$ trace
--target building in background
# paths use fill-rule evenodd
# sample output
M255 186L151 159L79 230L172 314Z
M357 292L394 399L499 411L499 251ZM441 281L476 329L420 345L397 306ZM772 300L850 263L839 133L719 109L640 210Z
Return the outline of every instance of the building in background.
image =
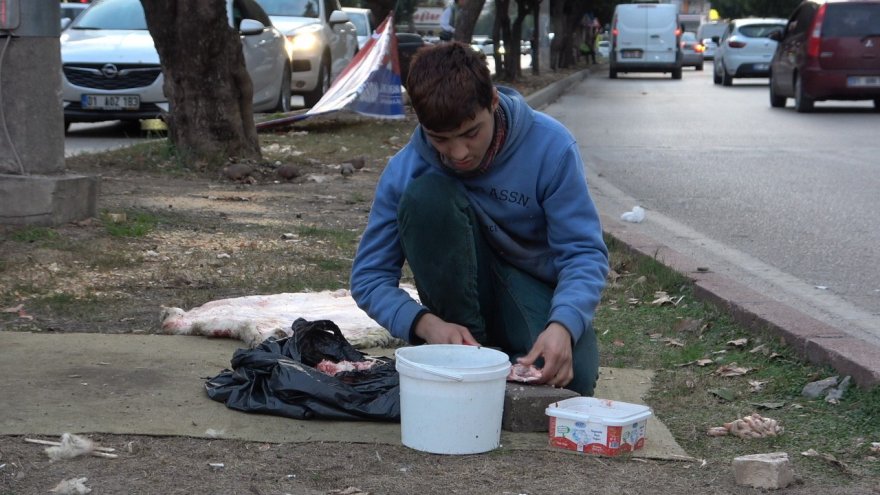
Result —
M696 33L700 25L710 20L710 13L712 10L712 4L707 0L671 0L667 3L678 5L679 18L684 31L688 31Z

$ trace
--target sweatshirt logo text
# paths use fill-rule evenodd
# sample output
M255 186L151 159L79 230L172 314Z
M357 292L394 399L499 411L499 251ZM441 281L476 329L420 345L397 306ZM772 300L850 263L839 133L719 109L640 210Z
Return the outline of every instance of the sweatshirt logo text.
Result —
M491 197L497 200L517 204L525 208L528 204L531 198L518 191L513 191L505 189L500 189L492 188L485 192Z

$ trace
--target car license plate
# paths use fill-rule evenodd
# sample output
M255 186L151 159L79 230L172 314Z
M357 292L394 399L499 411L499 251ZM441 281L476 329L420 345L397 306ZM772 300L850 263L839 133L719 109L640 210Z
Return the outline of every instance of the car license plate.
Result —
M100 95L88 94L81 97L81 104L84 109L97 110L137 110L140 105L139 95Z
M851 76L847 78L847 87L880 87L880 76Z
M625 59L642 58L643 54L642 50L622 50L621 53L621 57Z

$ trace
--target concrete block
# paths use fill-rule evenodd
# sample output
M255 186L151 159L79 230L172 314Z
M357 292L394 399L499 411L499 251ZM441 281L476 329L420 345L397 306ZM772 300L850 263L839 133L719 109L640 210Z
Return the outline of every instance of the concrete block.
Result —
M98 184L96 177L66 174L60 175L20 175L0 174L0 223L10 225L28 225L55 226L74 221L82 220L96 215Z
M785 488L794 481L794 474L787 453L783 452L748 455L735 458L733 462L736 484L765 489L776 489Z
M580 395L575 392L565 389L542 385L531 385L519 383L507 382L502 420L502 430L516 432L548 432L548 418L545 413L546 407L552 403Z

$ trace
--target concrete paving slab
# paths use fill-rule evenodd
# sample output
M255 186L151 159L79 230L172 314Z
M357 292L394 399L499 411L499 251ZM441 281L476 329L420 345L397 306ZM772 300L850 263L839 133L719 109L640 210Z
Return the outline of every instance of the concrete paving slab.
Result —
M0 435L59 435L64 432L155 435L235 439L260 442L350 442L400 445L400 423L326 421L306 421L234 411L208 398L204 390L204 381L227 367L234 351L242 346L239 341L188 336L154 335L38 334L0 331L0 398ZM602 368L596 396L608 399L642 403L642 397L650 388L652 371ZM653 417L647 422L648 442L637 456L664 459L685 459L689 458L660 421ZM547 449L547 434L502 432L502 446L514 449Z

